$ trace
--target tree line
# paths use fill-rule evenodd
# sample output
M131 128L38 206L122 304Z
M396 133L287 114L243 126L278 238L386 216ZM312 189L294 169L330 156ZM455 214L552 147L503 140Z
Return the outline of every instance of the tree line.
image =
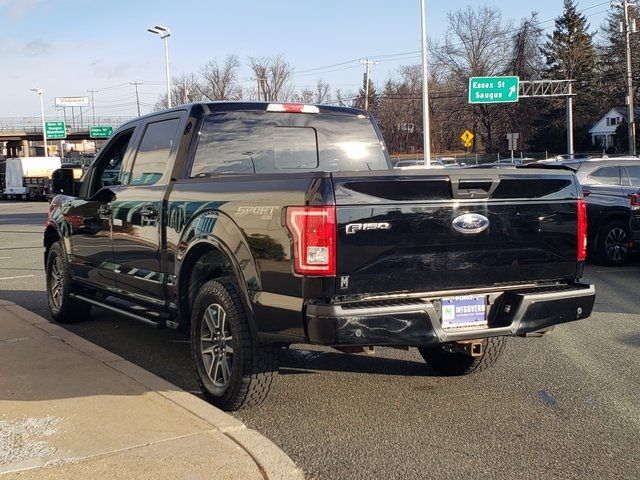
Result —
M586 11L580 11L576 0L563 0L563 12L555 21L553 31L545 35L538 13L534 12L516 23L503 17L500 9L488 6L470 7L450 12L447 17L447 28L442 40L429 42L429 79L432 150L436 152L460 151L459 135L467 128L476 134L472 151L477 152L496 153L507 149L506 133L520 132L521 148L528 151L562 153L566 150L565 99L523 99L517 104L483 105L468 105L468 81L470 77L517 75L522 80L574 80L575 151L597 150L600 146L593 146L589 130L610 108L626 106L626 73L624 35L619 32L622 11L612 9L598 31L592 31ZM241 62L237 55L231 54L221 61L214 60L203 66L199 72L181 75L173 79L172 98L173 105L202 100L241 100L288 101L364 108L366 84L355 93L333 88L320 78L312 88L296 89L293 82L295 69L283 56L249 57L246 62L252 75L251 86L244 86L240 78ZM375 116L390 151L395 153L422 152L423 125L422 110L422 75L420 65L405 65L398 68L394 75L377 85L369 78L369 111ZM632 35L632 48L634 73L640 63L640 35ZM619 126L614 151L626 151L626 124ZM165 108L166 95L158 101L157 108ZM631 19L639 19L638 11L631 8ZM638 78L635 78L636 94L640 93Z

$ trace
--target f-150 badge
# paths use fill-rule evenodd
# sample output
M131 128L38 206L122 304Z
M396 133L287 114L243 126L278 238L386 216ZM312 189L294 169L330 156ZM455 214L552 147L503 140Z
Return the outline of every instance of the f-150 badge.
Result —
M384 222L378 223L358 223L348 224L346 227L346 234L349 235L355 234L362 231L389 230L391 229L390 223Z

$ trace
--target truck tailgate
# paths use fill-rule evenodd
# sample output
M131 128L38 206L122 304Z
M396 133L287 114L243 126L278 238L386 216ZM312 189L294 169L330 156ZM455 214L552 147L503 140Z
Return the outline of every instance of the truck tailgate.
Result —
M344 172L333 175L337 212L338 235L336 292L340 296L364 295L388 293L444 291L527 283L534 281L572 279L576 276L578 234L577 203L580 193L574 176L571 172L527 169L463 169L449 172L441 170L421 173L387 172L353 175Z

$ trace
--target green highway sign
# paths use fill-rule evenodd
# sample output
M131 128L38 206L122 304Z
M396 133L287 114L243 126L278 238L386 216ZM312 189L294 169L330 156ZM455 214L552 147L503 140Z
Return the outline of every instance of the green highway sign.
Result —
M472 77L469 81L469 104L510 103L517 102L519 97L519 77L515 76L505 76L501 77Z
M90 134L90 138L94 139L107 138L111 136L113 132L113 126L90 126L89 132Z
M66 126L64 121L53 121L51 122L45 122L45 133L46 139L50 140L59 139L64 139L67 137L66 130Z

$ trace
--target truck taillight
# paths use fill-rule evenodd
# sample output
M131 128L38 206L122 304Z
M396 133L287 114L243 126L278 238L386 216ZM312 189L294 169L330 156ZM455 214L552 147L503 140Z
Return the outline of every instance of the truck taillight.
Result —
M293 237L294 256L293 256L295 272L300 275L315 276L336 276L336 206L309 206L307 207L288 207L286 217L287 226Z
M587 256L587 207L585 199L580 199L577 206L578 208L577 212L578 222L578 237L577 260L580 261L585 261Z

